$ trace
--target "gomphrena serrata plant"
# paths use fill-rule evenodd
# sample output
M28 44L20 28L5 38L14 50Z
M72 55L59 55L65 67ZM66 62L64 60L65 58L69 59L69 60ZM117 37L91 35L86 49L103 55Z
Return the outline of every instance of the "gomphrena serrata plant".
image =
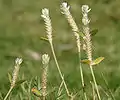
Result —
M80 44L81 46L80 35L79 36L80 32L79 29L71 14L69 10L70 9L70 5L69 7L68 4L65 2L63 2L60 7L62 11L62 14L64 14L68 22L71 27L75 37L77 46L78 53L79 59L79 64L80 68L79 66L81 78L83 91L85 100L87 100L87 98L86 93L84 88L85 86L84 80L83 71L81 64L81 51Z
M14 87L15 87L17 79L19 72L20 66L23 60L20 58L16 58L15 63L14 69L12 77L11 84L10 88L4 99L5 100L7 100L8 97Z
M91 38L89 25L90 21L88 17L88 14L90 11L91 10L88 5L83 5L82 7L82 11L83 17L82 18L83 28L83 32L85 35L84 39L86 43L86 49L87 57L90 62L90 64L89 65L93 80L93 82L94 82L97 94L99 100L101 100L100 94L98 88L94 73L92 65L91 61L92 63L92 43Z
M51 20L49 16L49 10L47 8L43 8L45 9L42 9L42 13L41 17L42 17L45 23L46 31L48 40L50 44L52 53L57 67L59 74L64 84L65 89L67 93L68 97L71 97L71 95L68 89L67 85L65 81L62 73L59 65L57 59L54 49L52 39L52 29Z
M50 58L48 55L49 54L46 54L42 55L42 62L43 66L42 77L42 87L41 85L42 89L42 93L43 99L41 100L45 100L46 98L47 92L46 88L47 90L47 80L48 70L48 66Z

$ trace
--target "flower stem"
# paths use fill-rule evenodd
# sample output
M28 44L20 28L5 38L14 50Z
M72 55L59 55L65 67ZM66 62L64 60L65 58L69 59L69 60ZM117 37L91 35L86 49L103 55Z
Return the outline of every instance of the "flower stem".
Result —
M11 92L13 88L14 87L10 87L10 88L4 99L4 100L8 100L7 99Z
M85 100L87 100L87 96L85 90L85 86L83 74L83 69L81 63L81 62L80 60L79 67L81 77L82 85L82 86L84 97ZM79 52L79 58L81 61L81 52Z
M94 82L97 94L99 100L101 100L101 99L98 88L97 84L93 70L92 65L90 65L91 75L92 73L93 82Z
M56 57L54 49L52 42L50 42L50 44L53 56L57 67L59 73L64 85L66 91L68 96L71 97L71 96L68 89L65 81L61 71Z

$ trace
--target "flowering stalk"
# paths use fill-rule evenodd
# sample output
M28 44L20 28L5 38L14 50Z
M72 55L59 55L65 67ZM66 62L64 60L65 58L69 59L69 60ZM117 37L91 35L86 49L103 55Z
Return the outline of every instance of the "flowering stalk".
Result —
M68 89L65 81L61 71L60 68L59 63L58 65L57 57L56 57L53 45L52 40L52 29L51 20L49 16L49 10L47 8L43 8L45 9L42 9L42 15L41 16L45 22L46 31L48 40L50 44L52 53L57 67L59 73L62 80L64 84L64 86L68 96L71 96Z
M65 16L72 29L73 32L76 39L76 41L78 52L79 60L81 60L81 51L80 45L81 45L79 33L80 33L78 28L69 10L70 6L67 6L69 5L65 2L61 4L61 8L62 12ZM87 100L87 96L84 88L85 86L83 74L83 69L81 65L81 61L79 63L80 68L79 66L80 70L81 78L83 90L84 94L85 100Z
M89 29L89 25L90 21L88 17L88 13L89 13L91 9L90 10L88 5L83 5L82 8L82 12L83 16L82 20L83 26L83 31L85 35L84 39L86 43L86 50L87 56L89 61L92 62L92 44L91 37ZM93 70L92 64L91 63L89 64L92 76L95 86L97 93L98 99L101 100L101 99L98 88L97 84Z
M13 72L13 76L10 89L9 90L4 99L4 100L8 100L7 99L12 90L15 86L18 75L20 67L21 62L22 64L22 59L20 58L16 58L15 63L15 67Z
M42 79L42 93L43 99L41 100L45 100L46 98L47 90L46 92L47 84L47 77L48 69L48 65L50 57L49 58L48 54L44 54L43 56L42 54L42 62L43 66Z

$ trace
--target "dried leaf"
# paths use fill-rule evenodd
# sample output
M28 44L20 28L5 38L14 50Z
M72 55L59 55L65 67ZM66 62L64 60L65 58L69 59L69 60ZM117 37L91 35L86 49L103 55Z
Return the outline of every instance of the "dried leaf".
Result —
M41 92L35 88L32 88L31 91L34 95L38 97L42 96Z
M99 64L103 59L104 61L104 57L98 57L98 58L92 61L91 65L95 65Z
M85 59L83 60L80 61L84 64L86 64L90 65L91 61L87 59Z

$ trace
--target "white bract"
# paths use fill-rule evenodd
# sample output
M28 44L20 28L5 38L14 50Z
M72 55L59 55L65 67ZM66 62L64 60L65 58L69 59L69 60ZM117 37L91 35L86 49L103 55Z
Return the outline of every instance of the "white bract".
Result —
M16 58L15 63L16 64L20 65L22 62L23 61L22 58Z
M43 54L42 57L42 63L44 64L48 64L49 62L49 60L50 58L48 54Z
M90 22L89 18L88 17L88 13L89 13L91 9L90 10L88 5L83 5L82 8L82 13L83 15L82 22L84 25L88 25Z
M46 18L49 16L49 10L47 8L43 8L45 9L42 9L42 13L41 17Z
M82 5L82 12L85 13L86 13L90 12L91 8L90 10L88 5Z

